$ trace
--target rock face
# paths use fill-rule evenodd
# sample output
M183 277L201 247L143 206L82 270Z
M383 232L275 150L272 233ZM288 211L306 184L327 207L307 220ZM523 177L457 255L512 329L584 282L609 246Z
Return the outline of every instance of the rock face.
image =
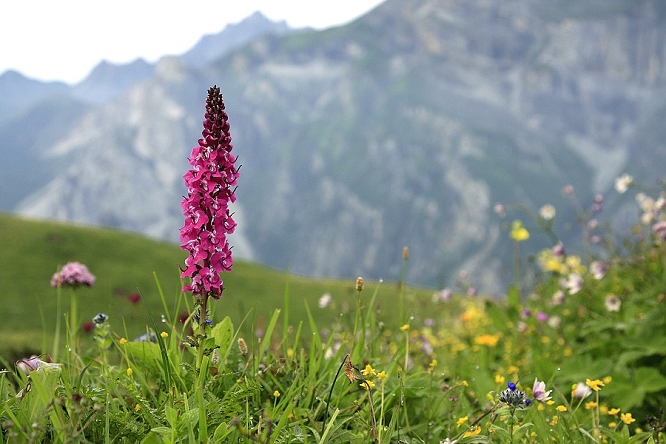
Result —
M474 286L500 293L511 276L511 246L492 208L495 202L520 203L533 210L548 202L559 209L554 231L570 246L580 238L578 231L564 226L575 219L574 208L559 190L570 183L586 207L595 193L606 193L604 216L618 221L630 211L612 190L613 178L626 171L649 185L662 176L666 160L664 120L666 116L666 7L658 0L537 1L389 0L354 23L329 30L266 34L203 65L178 57L163 58L149 78L139 81L107 104L93 107L72 121L68 131L35 156L35 163L54 162L61 167L46 184L27 193L12 210L25 214L114 226L176 241L182 221L179 203L184 190L181 177L187 168L186 157L199 136L206 88L217 83L225 95L236 153L242 166L236 218L240 229L233 240L236 254L299 274L396 279L400 273L402 246L410 246L409 281L434 286L452 285L463 270ZM532 249L550 246L550 239L533 231ZM536 228L526 213L512 213L532 229Z

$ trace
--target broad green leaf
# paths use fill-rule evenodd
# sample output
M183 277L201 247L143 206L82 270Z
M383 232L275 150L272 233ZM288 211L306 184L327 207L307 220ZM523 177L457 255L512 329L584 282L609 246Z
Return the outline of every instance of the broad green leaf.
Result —
M222 321L218 323L212 328L211 332L211 336L214 340L215 345L220 347L220 351L224 354L230 346L234 335L233 324L230 318L227 315Z

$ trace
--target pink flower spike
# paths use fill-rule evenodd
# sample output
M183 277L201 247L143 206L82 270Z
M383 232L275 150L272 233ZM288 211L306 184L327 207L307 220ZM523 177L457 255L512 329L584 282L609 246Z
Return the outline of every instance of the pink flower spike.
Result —
M191 277L191 283L183 287L184 292L191 291L194 297L209 296L217 300L221 297L224 285L218 273L230 270L232 265L231 250L227 238L234 230L236 226L228 204L235 201L235 187L240 173L235 166L236 157L231 154L232 147L228 119L220 89L215 85L208 92L202 136L198 141L199 145L193 148L189 160L192 167L183 177L188 192L181 204L185 220L180 232L181 248L189 253L181 278Z
M545 389L546 389L545 382L539 381L536 377L533 386L533 395L535 399L539 402L543 402L547 401L551 399L550 394L552 390L546 392Z

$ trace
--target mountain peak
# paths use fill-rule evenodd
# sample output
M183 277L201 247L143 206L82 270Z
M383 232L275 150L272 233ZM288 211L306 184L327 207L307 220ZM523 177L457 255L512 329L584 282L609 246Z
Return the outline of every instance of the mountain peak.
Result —
M233 24L228 24L220 33L206 35L190 50L181 56L189 64L196 67L201 67L224 55L231 50L245 44L251 40L267 34L285 34L291 30L285 21L273 22L261 13L257 11L240 22Z

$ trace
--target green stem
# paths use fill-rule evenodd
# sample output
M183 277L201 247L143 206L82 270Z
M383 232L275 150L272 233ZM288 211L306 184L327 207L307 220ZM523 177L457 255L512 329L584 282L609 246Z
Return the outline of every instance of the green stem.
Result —
M199 443L208 443L207 426L207 414L204 395L205 387L205 380L208 364L208 360L205 354L206 327L207 313L208 295L206 294L201 297L201 304L199 308L199 329L198 340L197 361L198 379L196 385L196 394L199 407Z
M407 258L404 258L402 268L400 282L399 300L400 320L400 325L404 325L406 321L406 315L404 305L404 290L406 282Z
M77 346L78 322L79 324L78 315L78 304L77 297L76 288L72 288L71 292L70 305L69 319L70 323L69 328L69 343L70 353L74 356Z
M352 361L357 358L355 351L358 328L359 320L361 312L361 307L360 292L357 292L357 301L355 317L354 327L352 339L351 353L351 357Z
M206 328L208 295L206 294L201 296L201 303L199 309L199 325L198 340L197 369L201 372L201 367L204 355L204 345L206 337Z
M59 284L56 288L56 297L57 301L56 312L56 322L55 333L53 342L52 355L53 362L58 362L60 342L61 323L62 311L62 294L61 296L62 290Z
M514 241L514 280L516 287L518 291L519 299L521 298L522 294L521 288L520 269L520 247L518 241Z

